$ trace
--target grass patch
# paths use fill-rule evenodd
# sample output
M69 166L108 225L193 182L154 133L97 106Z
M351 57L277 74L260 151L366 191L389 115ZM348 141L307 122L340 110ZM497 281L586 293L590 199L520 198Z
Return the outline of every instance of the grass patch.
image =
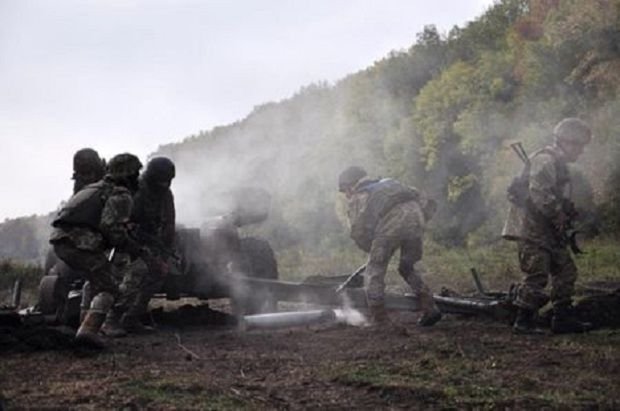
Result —
M43 271L42 267L38 265L16 262L10 259L4 259L0 261L0 305L9 304L11 299L14 283L19 278L22 282L22 306L28 302L32 302L41 278L43 275Z
M342 363L329 371L333 382L358 387L365 387L369 390L378 392L381 396L396 403L400 401L407 403L408 399L413 397L434 406L447 407L455 407L466 404L480 406L486 404L491 405L502 402L511 397L512 391L481 378L481 367L475 363L453 358L449 360L436 358L432 352L418 360L405 363L393 364L350 364Z
M180 409L185 409L194 408L206 410L229 410L233 409L237 410L252 409L253 405L231 394L208 388L203 387L195 383L187 383L179 382L177 378L173 381L168 381L163 379L154 381L134 380L124 383L121 388L125 396L130 398L138 405L143 405L148 408L166 406L173 406Z
M617 375L620 333L601 331L581 336L574 335L564 338L560 337L542 341L536 350L521 345L522 352L515 353L515 348L486 344L459 347L455 342L444 337L437 338L414 359L392 363L381 360L375 363L363 362L352 363L344 362L330 364L324 372L332 382L349 386L382 396L394 404L406 405L413 398L426 403L430 407L464 409L495 409L499 408L536 409L542 408L563 409L607 407L614 405L617 382L607 375Z

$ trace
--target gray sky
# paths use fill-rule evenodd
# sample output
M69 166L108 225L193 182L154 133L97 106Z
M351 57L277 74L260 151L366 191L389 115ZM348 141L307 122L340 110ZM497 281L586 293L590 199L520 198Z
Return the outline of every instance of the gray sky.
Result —
M314 0L310 1L274 0L0 0L0 137L2 156L0 163L0 220L54 210L71 192L71 159L74 152L82 147L94 147L107 159L118 152L130 151L144 158L161 144L179 141L191 134L243 119L256 105L289 97L305 85L320 81L334 82L349 74L365 68L391 51L409 48L424 25L434 24L444 33L455 25L462 25L483 13L494 0Z

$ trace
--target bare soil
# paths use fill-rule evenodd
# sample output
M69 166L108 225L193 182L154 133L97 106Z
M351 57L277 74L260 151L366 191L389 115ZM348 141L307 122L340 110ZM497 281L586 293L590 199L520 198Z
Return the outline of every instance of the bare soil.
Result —
M222 306L216 312L203 308L182 312L159 317L160 327L155 334L129 337L110 341L109 348L100 352L74 346L70 334L54 328L13 337L14 343L0 346L0 409L79 409L90 410L125 409L345 409L620 409L620 331L603 329L582 335L514 336L506 324L448 315L433 328L416 327L417 313L391 313L395 326L379 328L332 324L272 331L239 332Z

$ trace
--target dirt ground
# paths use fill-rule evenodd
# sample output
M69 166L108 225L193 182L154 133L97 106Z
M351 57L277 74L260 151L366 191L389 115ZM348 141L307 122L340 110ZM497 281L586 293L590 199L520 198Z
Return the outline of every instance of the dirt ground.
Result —
M218 311L204 309L176 312L177 319L184 318L184 325L171 325L171 317L161 316L158 332L147 336L133 336L112 341L108 349L98 352L73 346L71 334L52 329L27 336L21 335L22 343L0 347L0 409L127 409L380 409L620 409L620 331L602 329L584 335L544 336L515 336L505 324L448 315L434 327L420 330L415 324L417 313L391 313L396 326L379 329L330 324L271 331L240 331L227 324L232 318L224 314L226 307L217 307Z

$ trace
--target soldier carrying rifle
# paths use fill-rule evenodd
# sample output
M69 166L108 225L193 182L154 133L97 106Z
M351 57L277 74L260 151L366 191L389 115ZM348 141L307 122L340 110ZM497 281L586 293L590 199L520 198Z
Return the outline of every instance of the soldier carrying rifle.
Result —
M577 118L565 118L554 127L554 144L536 152L529 158L521 148L519 155L525 164L523 172L514 179L508 190L508 197L511 203L511 208L502 233L504 238L518 242L518 258L524 278L518 289L515 303L519 309L513 327L514 332L520 334L535 334L543 332L535 326L535 318L539 309L550 300L553 306L551 329L554 333L584 332L591 328L590 324L579 321L574 315L572 301L578 271L569 250L578 251L574 244L574 237L569 234L576 213L570 198L571 185L568 164L576 161L592 138L591 130L585 122ZM551 279L551 291L548 295L544 289Z

